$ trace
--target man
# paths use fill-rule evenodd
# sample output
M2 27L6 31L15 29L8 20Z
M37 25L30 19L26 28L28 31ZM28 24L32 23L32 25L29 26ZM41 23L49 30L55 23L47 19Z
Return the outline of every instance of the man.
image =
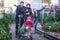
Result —
M25 9L24 2L22 1L20 2L20 5L17 6L17 8L16 8L16 17L15 17L15 22L16 22L16 36L18 34L18 27L19 25L18 24L20 23L20 28L22 25L23 23L25 18L24 8ZM19 15L21 16L19 17ZM19 20L19 18L21 19ZM20 21L20 22L19 22Z

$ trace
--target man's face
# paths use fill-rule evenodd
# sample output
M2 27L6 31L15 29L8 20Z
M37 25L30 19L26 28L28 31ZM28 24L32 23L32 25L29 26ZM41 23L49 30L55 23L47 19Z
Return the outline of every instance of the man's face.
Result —
M20 6L23 7L24 5L24 3L20 3Z

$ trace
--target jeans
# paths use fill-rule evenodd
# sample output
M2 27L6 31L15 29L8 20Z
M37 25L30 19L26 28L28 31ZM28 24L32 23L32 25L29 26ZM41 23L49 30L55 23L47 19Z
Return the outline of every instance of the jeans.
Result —
M36 18L34 21L34 26L33 24L34 30L36 33L36 29L38 22L38 20Z

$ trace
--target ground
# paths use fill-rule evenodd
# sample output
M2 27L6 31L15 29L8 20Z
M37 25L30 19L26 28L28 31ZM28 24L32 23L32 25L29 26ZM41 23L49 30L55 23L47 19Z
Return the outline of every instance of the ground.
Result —
M36 33L32 35L33 40L49 40L47 39L46 38L42 36L37 33ZM15 24L11 24L10 26L12 33L12 40L21 40L17 37L15 37Z

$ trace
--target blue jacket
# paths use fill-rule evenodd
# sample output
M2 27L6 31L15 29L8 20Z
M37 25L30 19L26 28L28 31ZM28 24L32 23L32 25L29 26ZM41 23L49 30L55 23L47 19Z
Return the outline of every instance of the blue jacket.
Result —
M25 18L25 12L24 14L25 6L21 7L19 4L16 9L16 13L15 20L16 23L19 23L19 16L17 16L22 14L24 16L21 18Z
M31 17L33 17L32 9L27 7L24 9L27 10L27 8L29 12Z

